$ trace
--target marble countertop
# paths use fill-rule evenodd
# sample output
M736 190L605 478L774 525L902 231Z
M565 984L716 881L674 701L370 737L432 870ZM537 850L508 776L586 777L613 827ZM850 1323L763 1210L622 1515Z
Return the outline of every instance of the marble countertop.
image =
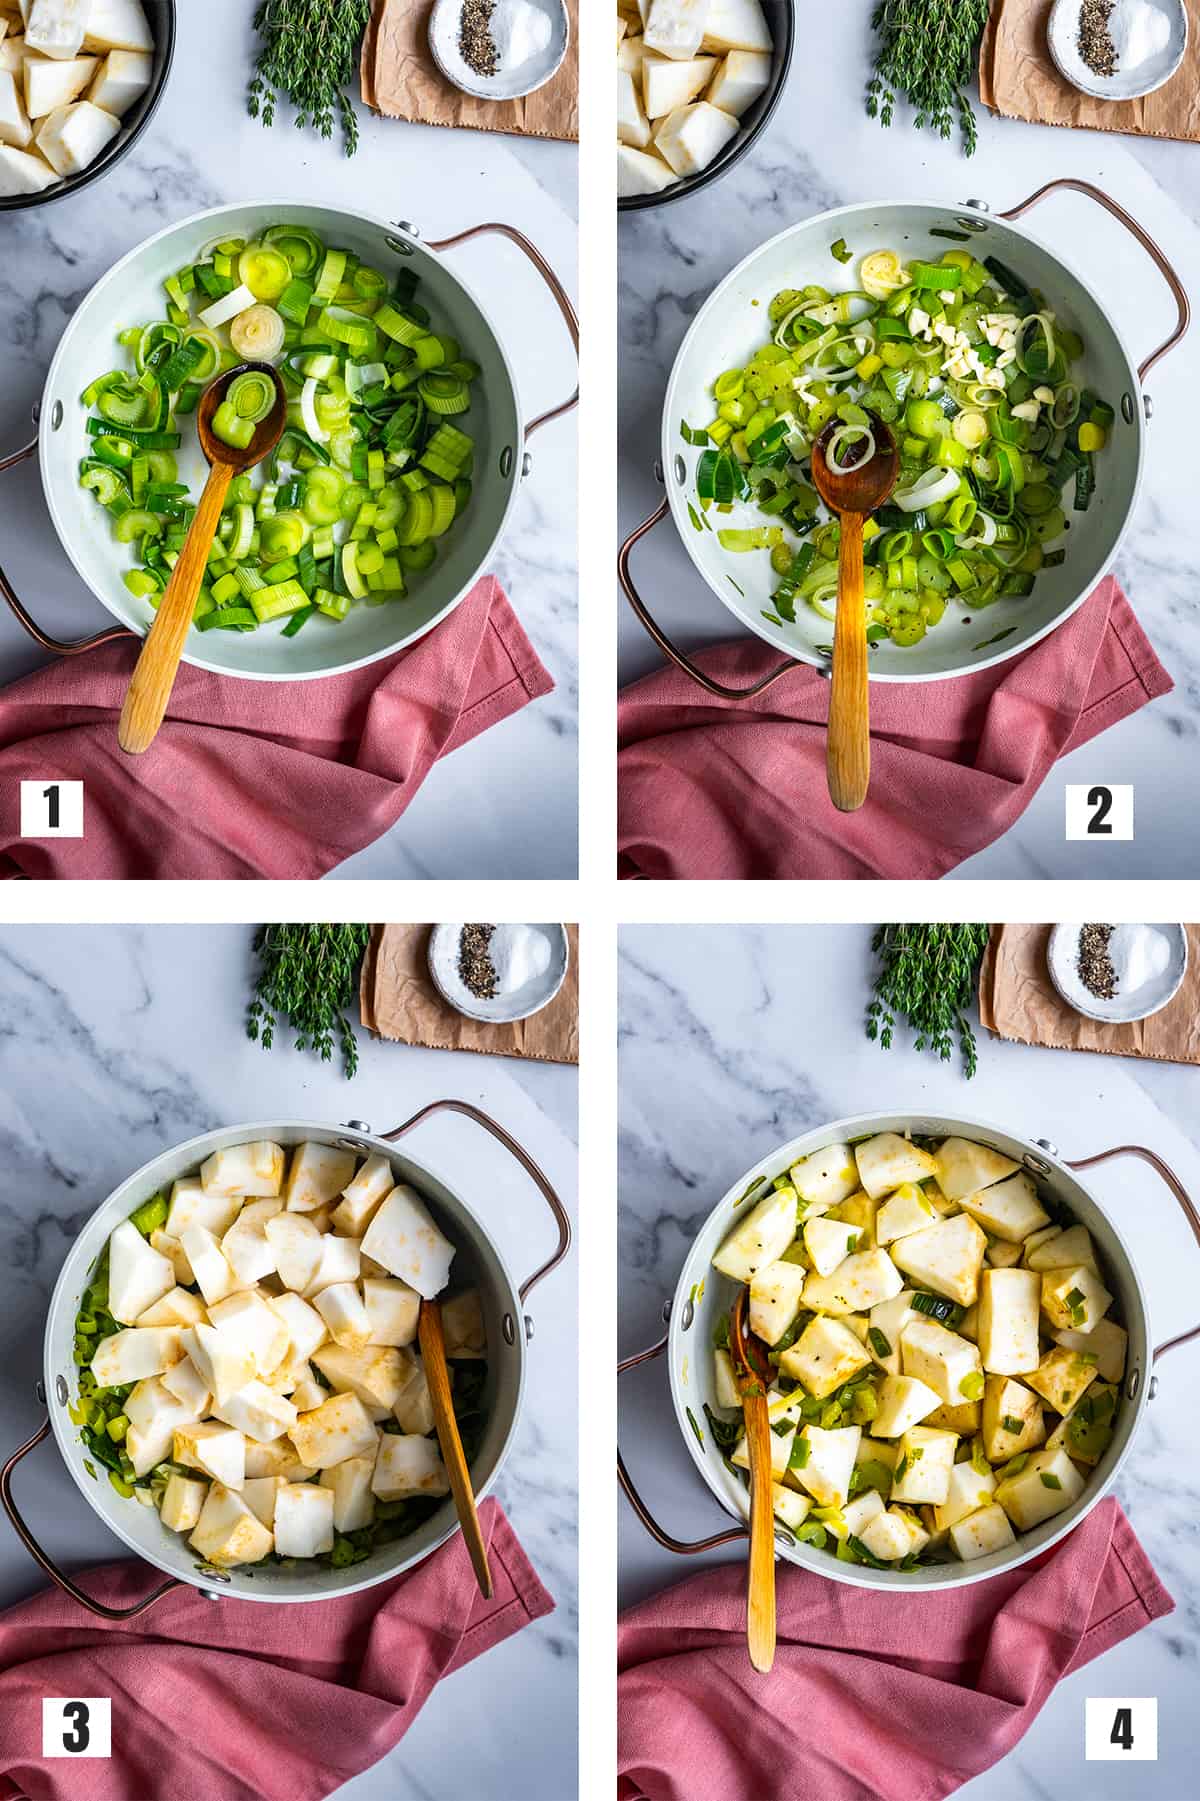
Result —
M246 116L245 91L256 47L247 0L187 0L178 6L177 54L167 97L134 151L100 184L51 206L0 216L0 339L10 348L0 410L0 456L28 441L31 415L65 322L112 263L162 227L208 207L257 197L314 201L412 221L425 239L445 237L487 219L511 222L533 239L570 290L575 291L577 151L574 145L374 118L358 103L362 143L352 162L311 132L297 132L285 101L271 131ZM337 869L341 878L570 878L576 874L576 429L570 416L547 427L531 446L532 470L494 565L535 648L555 679L555 691L461 749L435 769L391 833ZM575 385L573 357L552 298L516 248L488 239L449 254L462 276L487 302L516 371L526 419L560 402ZM24 465L0 484L0 543L5 570L38 620L57 636L78 637L101 627L106 616L73 569L54 534L35 467ZM46 659L5 611L0 623L0 684L30 671Z
M1087 178L1125 206L1165 250L1192 294L1200 293L1200 205L1196 197L1197 146L1115 134L1035 127L979 113L979 150L967 161L957 145L912 129L903 103L887 133L864 115L864 89L872 53L869 0L803 10L803 51L795 60L786 93L766 133L727 177L694 197L620 219L620 400L619 511L622 536L656 508L663 492L653 476L667 377L689 323L718 281L764 240L793 222L843 204L884 199L959 202L980 197L996 210L1013 206L1055 176ZM959 867L959 877L1190 877L1196 873L1188 792L1173 776L1180 748L1200 737L1200 652L1195 644L1191 405L1200 368L1200 335L1194 332L1146 380L1154 404L1141 497L1115 569L1176 690L1061 761L1021 819L1003 838ZM1118 225L1080 196L1056 195L1023 222L1091 280L1138 362L1168 335L1175 307L1159 274ZM653 612L686 649L727 638L737 629L688 561L668 521L637 549L639 584ZM1129 843L1064 842L1064 785L1095 782L1135 784L1135 839ZM660 654L619 596L621 680L629 681L659 665Z
M868 927L624 928L620 964L620 1355L653 1344L690 1244L720 1195L774 1146L821 1123L868 1109L939 1109L1008 1125L1015 1132L1056 1142L1063 1157L1079 1158L1128 1141L1156 1149L1194 1194L1200 1193L1200 1139L1195 1068L982 1041L975 1080L899 1044L885 1054L862 1035L871 971ZM1194 1404L1200 1343L1170 1354L1116 1491L1177 1610L1059 1685L1019 1746L1002 1763L956 1792L973 1801L1071 1801L1084 1792L1100 1801L1177 1801L1194 1790L1196 1669L1200 1651L1200 1475L1194 1453ZM1126 1239L1148 1295L1155 1343L1192 1328L1200 1315L1200 1253L1169 1193L1147 1167L1128 1159L1090 1171L1084 1179ZM700 1538L720 1529L721 1513L701 1482L674 1422L664 1363L657 1361L621 1379L621 1449L649 1507L674 1536ZM1159 1760L1127 1771L1115 1763L1082 1763L1083 1699L1087 1696L1158 1696ZM690 1569L738 1555L727 1550L683 1560L658 1548L619 1496L620 1590L624 1606L685 1578Z
M438 1096L466 1098L494 1115L539 1161L573 1212L576 1164L576 1071L560 1066L372 1042L360 1031L361 1067L352 1083L278 1036L270 1054L245 1039L242 1017L253 969L250 928L8 928L0 954L0 1141L7 1176L0 1202L0 1353L7 1379L0 1394L0 1443L11 1450L37 1427L42 1332L51 1289L78 1229L116 1184L152 1155L195 1134L231 1122L279 1115L337 1122L355 1117L386 1131ZM512 1758L519 1753L522 1791L534 1801L562 1801L576 1792L576 1510L576 1278L573 1258L529 1297L536 1333L530 1348L525 1406L509 1460L495 1490L558 1608L437 1687L398 1749L338 1793L347 1801L507 1801L513 1793ZM447 1177L479 1210L518 1281L550 1254L555 1232L544 1205L514 1161L468 1121L446 1116L421 1127L406 1141L413 1155ZM115 1558L122 1548L81 1500L52 1447L43 1446L22 1464L16 1480L18 1500L54 1555L74 1569ZM0 1608L42 1587L41 1575L4 1521L0 1526Z

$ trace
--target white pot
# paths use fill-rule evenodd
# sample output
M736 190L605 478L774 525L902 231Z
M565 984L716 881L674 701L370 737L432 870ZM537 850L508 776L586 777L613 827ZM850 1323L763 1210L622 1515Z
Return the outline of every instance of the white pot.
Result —
M209 1132L153 1157L110 1194L83 1227L61 1271L51 1299L44 1342L44 1390L50 1418L37 1435L10 1458L0 1478L0 1498L27 1547L51 1577L86 1605L94 1605L49 1561L16 1509L10 1479L16 1462L52 1430L62 1458L85 1500L131 1551L175 1579L213 1595L229 1593L246 1600L294 1603L348 1594L394 1577L421 1561L459 1529L452 1498L410 1535L381 1547L369 1559L342 1570L315 1565L301 1569L249 1565L222 1572L201 1564L185 1538L163 1526L155 1510L117 1494L102 1467L92 1477L85 1466L89 1453L66 1409L77 1400L73 1326L91 1271L114 1229L150 1196L197 1168L214 1150L263 1138L288 1147L308 1140L389 1158L399 1180L418 1188L438 1224L457 1247L452 1274L455 1285L476 1284L481 1291L488 1343L487 1424L471 1473L477 1500L487 1495L502 1468L517 1428L524 1390L527 1339L533 1331L522 1305L531 1288L566 1256L571 1227L557 1197L538 1167L496 1122L465 1102L436 1101L394 1132L377 1137L354 1121L346 1128L271 1119ZM543 1192L559 1228L559 1244L553 1257L518 1288L485 1226L465 1200L441 1176L397 1149L393 1140L440 1109L462 1113L484 1127L517 1157ZM138 1611L165 1589L127 1611Z
M1089 1229L1103 1259L1106 1285L1114 1295L1114 1312L1129 1334L1127 1363L1112 1442L1073 1506L1024 1535L1012 1546L971 1562L881 1570L844 1562L777 1532L776 1556L827 1578L863 1588L928 1591L975 1582L1030 1561L1067 1535L1111 1487L1125 1459L1153 1390L1149 1371L1155 1356L1200 1334L1200 1328L1155 1349L1150 1331L1147 1298L1129 1251L1110 1218L1073 1171L1124 1153L1139 1156L1155 1168L1174 1193L1200 1243L1200 1216L1176 1177L1150 1150L1129 1145L1069 1165L1049 1146L976 1119L911 1113L854 1115L809 1132L774 1150L733 1185L710 1214L688 1254L670 1306L668 1336L658 1345L621 1365L627 1369L665 1351L676 1418L687 1448L703 1479L726 1513L748 1520L749 1491L730 1471L708 1430L704 1406L716 1407L712 1345L714 1328L731 1307L740 1286L712 1268L712 1256L734 1225L735 1211L766 1192L772 1178L822 1146L888 1130L938 1138L958 1134L1010 1156L1033 1175L1042 1191ZM622 1464L620 1478L643 1523L666 1548L690 1552L746 1536L742 1528L693 1545L674 1540L653 1521Z

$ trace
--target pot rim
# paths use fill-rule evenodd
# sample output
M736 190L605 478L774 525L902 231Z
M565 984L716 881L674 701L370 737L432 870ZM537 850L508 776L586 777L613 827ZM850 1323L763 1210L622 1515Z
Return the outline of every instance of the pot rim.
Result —
M719 1485L705 1448L697 1443L677 1374L692 1295L698 1280L691 1266L699 1245L717 1216L739 1199L747 1200L757 1185L806 1152L865 1133L899 1129L907 1119L909 1131L926 1118L965 1136L987 1135L1022 1146L1026 1156L1080 1187L1105 1221L1122 1253L1142 1313L1148 1367L1152 1354L1149 1302L1139 1271L1121 1232L1080 1175L1042 1141L1027 1138L994 1122L930 1110L925 1115L912 1108L893 1113L863 1113L839 1118L775 1147L732 1184L708 1214L691 1243L671 1300L667 1347L670 1393L676 1420L689 1453L710 1492L726 1514L744 1523L748 1516ZM900 1593L923 1594L981 1581L1017 1568L1051 1549L1074 1529L1111 1488L1125 1462L1149 1400L1150 1382L1144 1377L1130 1398L1125 1373L1121 1412L1127 1422L1106 1476L1091 1480L1075 1505L1056 1517L1061 1523L1034 1544L1026 1544L1032 1533L1018 1539L1011 1555L995 1566L988 1560L948 1565L945 1580L923 1574L920 1583L907 1583L902 1572L845 1563L776 1534L776 1555L797 1566L848 1585Z
M75 1451L74 1426L56 1396L56 1378L62 1373L52 1365L53 1328L62 1307L73 1307L71 1291L76 1285L80 1243L88 1230L119 1195L150 1179L150 1172L164 1160L195 1152L195 1161L203 1161L204 1148L232 1133L245 1142L290 1131L317 1139L343 1140L360 1148L409 1163L450 1192L487 1245L506 1283L505 1306L519 1326L524 1317L519 1292L507 1262L474 1210L438 1171L380 1135L353 1127L275 1118L219 1127L163 1149L140 1166L108 1193L79 1229L57 1277L48 1306L43 1341L43 1377L47 1407L57 1450L75 1485L99 1519L137 1557L179 1581L219 1598L226 1573L195 1568L190 1574L162 1560L122 1529L123 1514L115 1507L112 1518L101 1502L105 1492L87 1478ZM450 1495L445 1498L449 1523L421 1552L390 1567L322 1589L320 1594L306 1594L299 1582L295 1592L279 1593L252 1587L230 1593L230 1599L285 1605L339 1598L389 1581L422 1563L461 1530ZM527 1373L527 1346L524 1331L517 1329L512 1347L516 1357L516 1389L512 1405L512 1422L488 1478L473 1490L479 1503L489 1494L507 1462L522 1417ZM122 1506L138 1506L113 1493ZM346 1575L365 1566L350 1565ZM405 1540L395 1540L392 1545L402 1549Z
M438 627L461 605L488 570L499 544L507 535L521 488L526 436L516 372L504 342L489 311L469 283L451 268L443 255L398 223L356 208L304 200L253 198L223 203L174 221L138 243L98 278L76 310L59 340L43 387L38 422L38 463L42 489L57 539L79 577L112 618L144 639L146 629L135 626L115 608L92 575L93 560L77 551L74 529L60 517L48 475L51 456L60 454L54 440L54 396L69 344L73 344L95 298L118 281L141 256L168 236L232 213L252 211L286 222L304 223L306 218L291 215L333 214L409 244L411 254L429 256L475 307L494 341L508 384L514 419L514 437L509 474L488 475L508 486L505 503L496 528L471 575L432 620L372 652L317 670L291 669L279 671L236 669L209 660L202 654L203 634L194 647L190 633L181 661L225 678L278 683L320 680L349 674L407 649ZM65 409L70 402L61 397L57 403Z
M808 666L828 671L830 663L806 645L786 642L763 621L742 616L693 555L685 487L673 474L678 449L675 394L693 340L732 285L759 256L788 239L836 221L905 208L928 210L943 218L975 213L984 224L997 225L1031 241L1091 297L1103 316L1124 361L1134 416L1128 423L1135 433L1135 465L1128 505L1109 555L1081 593L1052 619L1016 647L1001 648L961 669L921 673L867 669L870 682L918 684L970 677L1026 653L1069 619L1110 573L1134 519L1140 499L1145 463L1146 420L1136 363L1118 325L1092 285L1055 247L1023 223L994 212L981 202L953 203L919 197L909 199L856 202L810 215L772 235L738 261L712 291L696 313L672 363L663 405L660 454L663 479L673 524L691 566L740 627L755 634L774 649Z

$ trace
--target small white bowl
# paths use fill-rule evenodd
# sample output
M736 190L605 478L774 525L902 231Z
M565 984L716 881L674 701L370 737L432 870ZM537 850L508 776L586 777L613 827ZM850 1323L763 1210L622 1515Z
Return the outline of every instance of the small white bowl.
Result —
M442 998L451 1006L466 1016L488 1023L512 1023L536 1014L551 1002L562 988L568 968L569 954L566 928L560 923L533 924L530 929L543 935L549 941L550 959L545 970L511 993L486 1000L473 995L458 975L459 943L463 924L443 924L435 927L430 936L428 958L431 977Z
M1111 77L1098 76L1083 60L1078 48L1078 26L1082 0L1055 0L1047 26L1048 46L1054 62L1065 79L1081 91L1102 100L1125 101L1143 97L1163 87L1178 71L1186 51L1189 32L1189 18L1183 0L1145 0L1158 12L1167 18L1170 34L1164 47L1135 70L1125 71L1119 67Z
M443 76L462 91L483 100L510 101L535 92L552 79L562 65L569 45L570 29L565 0L525 0L527 4L545 16L550 26L550 34L545 48L513 69L500 71L493 77L479 76L465 60L459 49L459 29L463 0L436 0L429 22L429 43L434 60Z
M1078 975L1077 960L1080 925L1059 924L1052 929L1047 948L1047 966L1053 985L1066 1003L1082 1015L1108 1024L1133 1023L1152 1016L1166 1007L1179 991L1187 971L1189 950L1186 928L1183 924L1156 924L1156 929L1166 935L1170 942L1170 960L1161 974L1139 988L1135 995L1125 996L1119 991L1110 1002L1084 992Z

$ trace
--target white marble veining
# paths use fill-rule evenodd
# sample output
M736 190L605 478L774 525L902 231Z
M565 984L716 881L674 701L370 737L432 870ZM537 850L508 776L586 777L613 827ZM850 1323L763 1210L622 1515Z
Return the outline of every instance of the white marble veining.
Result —
M975 1080L899 1043L886 1054L862 1035L872 973L868 927L635 927L622 931L620 973L620 1355L654 1343L691 1241L720 1195L774 1146L825 1121L874 1108L945 1109L1054 1141L1065 1157L1083 1157L1125 1141L1156 1149L1194 1194L1200 1193L1199 1073L1195 1068L1007 1045L984 1037ZM1084 1793L1104 1801L1180 1801L1194 1790L1196 1680L1200 1649L1200 1474L1196 1459L1193 1398L1200 1365L1200 1343L1174 1351L1159 1367L1159 1387L1116 1491L1177 1610L1060 1685L1013 1754L957 1792L973 1801L1073 1801ZM1168 1192L1148 1167L1127 1159L1089 1172L1083 1178L1125 1237L1148 1293L1153 1340L1161 1343L1200 1321L1200 1252ZM665 1365L661 1360L621 1378L621 1449L649 1507L675 1537L699 1538L720 1529L721 1513L696 1473L672 1415ZM1086 1695L1159 1697L1159 1762L1124 1771L1117 1763L1083 1764L1083 1700ZM685 1578L690 1569L739 1556L735 1548L684 1560L659 1549L619 1496L620 1589L624 1606Z
M957 145L911 129L904 106L887 133L865 116L863 101L872 48L868 0L798 9L801 40L784 99L766 133L728 176L692 198L620 219L620 524L625 533L656 507L663 493L653 476L666 381L689 322L720 279L760 243L788 225L829 208L861 201L917 199L953 203L980 197L996 211L1015 205L1055 176L1087 178L1124 205L1162 246L1192 294L1200 293L1200 204L1196 197L1196 146L1113 134L1030 126L980 113L978 151L966 161ZM1116 567L1138 617L1176 684L1174 691L1059 763L1014 829L954 872L961 877L1191 877L1197 873L1189 793L1173 776L1180 751L1200 737L1200 651L1194 641L1196 554L1191 412L1200 364L1200 337L1194 332L1146 380L1154 406L1140 503ZM1055 195L1023 222L1093 283L1138 361L1169 334L1175 307L1154 266L1119 226L1081 196ZM689 648L735 636L736 625L696 574L667 521L635 553L642 593L662 624ZM1064 842L1064 785L1099 782L1136 785L1136 838L1130 843L1077 845ZM657 666L661 656L620 598L621 680L628 681Z
M570 291L575 292L577 147L492 133L440 129L371 117L358 103L362 143L352 162L310 132L297 132L285 102L270 132L246 116L245 94L256 44L247 0L180 0L176 64L162 106L133 152L102 182L52 206L0 216L0 340L10 347L0 404L0 456L28 441L30 416L65 322L112 263L165 225L223 202L258 198L303 199L411 221L426 239L446 237L487 219L513 223L538 245ZM533 467L494 567L555 684L555 691L459 751L435 769L395 829L335 872L342 878L572 877L576 870L576 431L571 417L548 426L531 444ZM483 295L515 369L527 420L559 403L575 385L574 359L552 298L518 251L494 239L448 253L466 280ZM100 605L79 580L54 535L35 468L28 465L0 480L0 559L31 611L57 636L78 637L106 623ZM0 682L8 682L46 659L6 612L0 623Z
M269 1054L245 1038L242 1020L253 969L250 928L8 928L0 938L0 1148L7 1176L0 1199L0 1441L6 1452L31 1434L43 1415L35 1394L46 1308L54 1280L80 1226L120 1180L159 1150L218 1125L281 1114L337 1123L354 1117L387 1131L434 1098L452 1096L478 1103L529 1148L573 1211L576 1156L576 1071L563 1067L373 1042L360 1031L361 1065L355 1080L292 1048L285 1032ZM576 1794L576 1277L574 1257L531 1295L528 1309L537 1330L530 1349L525 1407L497 1494L558 1608L438 1687L397 1750L338 1793L356 1801L506 1801L515 1793L512 1759L520 1757L520 1791L535 1801L567 1801ZM477 1206L518 1282L549 1255L555 1231L543 1202L512 1158L468 1121L447 1116L416 1129L405 1145ZM53 1554L75 1569L121 1556L122 1548L81 1501L52 1447L43 1445L19 1467L17 1497ZM36 1591L44 1580L5 1522L0 1524L0 1607Z

